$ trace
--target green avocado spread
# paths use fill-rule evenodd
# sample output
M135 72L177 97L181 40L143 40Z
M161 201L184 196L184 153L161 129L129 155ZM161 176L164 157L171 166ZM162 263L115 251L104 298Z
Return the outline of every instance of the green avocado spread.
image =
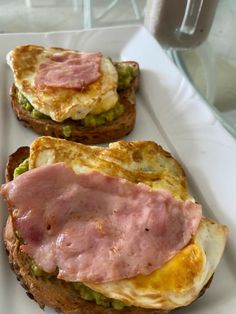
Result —
M18 165L19 166L15 168L13 173L13 177L14 179L21 174L27 171L28 171L28 158L26 159Z
M88 301L92 301L96 302L97 305L100 305L106 307L111 307L117 310L119 310L123 309L126 305L122 302L114 299L108 298L100 293L93 290L84 285L83 283L79 282L72 282L70 283L73 287L79 294L81 298ZM34 276L38 277L42 277L49 280L61 280L56 278L58 271L56 271L52 273L48 273L44 271L32 260L31 261L30 271ZM14 179L21 174L27 171L28 171L28 158L27 158L16 167L14 171ZM23 243L23 240L18 230L15 231L16 236L19 240L19 241Z
M72 130L71 126L69 125L64 125L62 131L63 129L63 134L65 138L66 136L66 138L71 136Z
M120 116L121 116L124 111L124 107L121 103L117 102L117 103L114 107L107 111L97 115L88 114L84 119L80 120L79 120L81 124L82 125L86 127L95 127L103 125L116 119ZM44 118L48 118L49 119L50 117L43 114L34 108L26 98L24 95L22 95L18 90L18 100L22 107L29 112L30 112L32 117L36 119ZM71 126L67 125L63 126L63 135L66 137L70 137L72 131Z
M23 108L29 112L31 112L32 117L36 119L49 118L48 116L40 112L34 108L28 100L23 94L19 92L19 89L17 92L18 103L19 102Z
M81 298L87 301L92 301L96 302L97 305L100 305L106 307L112 307L117 310L123 309L126 305L122 302L114 299L108 298L100 293L93 290L84 285L83 283L79 282L72 282L70 283L73 287L79 294ZM42 277L51 280L49 279L54 279L57 275L57 271L53 273L47 273L42 270L32 261L31 264L31 271L34 276L38 277ZM59 279L55 278L57 279L55 280L61 280Z
M117 63L115 66L118 73L118 91L124 90L128 88L129 88L130 85L133 79L137 76L138 76L138 68L129 64L130 63L123 63Z
M124 106L118 102L117 103L114 107L109 110L98 115L96 115L88 114L81 122L82 125L88 127L93 127L100 126L117 119L120 115L121 116L124 111Z
M82 298L88 301L95 301L97 305L100 305L106 307L112 307L117 310L119 310L123 309L126 305L122 302L118 300L108 298L101 294L89 288L83 284L79 282L74 282L73 285L76 290L80 293L81 298Z

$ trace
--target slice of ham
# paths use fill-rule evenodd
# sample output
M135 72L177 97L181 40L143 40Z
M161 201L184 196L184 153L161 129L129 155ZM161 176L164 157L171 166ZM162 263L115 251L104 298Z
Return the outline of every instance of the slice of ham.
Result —
M40 63L38 69L36 73L34 82L37 88L50 87L58 87L75 89L80 91L85 89L89 85L97 80L101 76L100 67L102 55L98 53L78 54L74 53L69 53L61 55L56 54L46 59Z
M181 201L174 199L170 193L164 190L152 191L144 184L135 184L123 179L102 174L94 171L84 174L76 175L71 168L66 167L64 163L57 163L36 168L21 175L14 180L2 186L1 192L7 200L12 208L17 208L13 212L15 227L23 237L24 243L21 247L22 251L29 254L42 269L47 272L53 272L58 268L59 272L58 277L67 281L76 281L100 283L129 278L141 274L146 275L160 267L186 245L191 239L192 235L196 233L202 214L201 206L190 201Z

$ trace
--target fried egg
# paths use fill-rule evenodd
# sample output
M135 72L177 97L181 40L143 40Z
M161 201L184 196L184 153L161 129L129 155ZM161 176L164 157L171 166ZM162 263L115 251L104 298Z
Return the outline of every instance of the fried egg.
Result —
M35 109L44 114L51 117L53 121L61 122L69 118L76 120L84 119L87 114L99 114L108 110L115 106L118 100L117 88L118 82L118 75L116 70L110 59L103 56L100 65L101 76L94 82L89 85L84 91L80 91L73 89L68 89L60 87L46 87L42 89L36 87L34 83L35 76L40 63L51 56L56 54L60 56L68 53L86 54L86 52L75 51L58 48L45 48L41 46L29 45L17 47L8 53L7 58L7 62L11 68L14 74L15 85L18 89L28 100Z
M190 304L197 298L214 273L223 253L227 235L227 228L206 218L202 218L197 233L192 239L190 243L160 268L146 276L141 276L102 284L84 283L88 287L110 298L122 301L125 305L146 308L169 310ZM49 137L40 137L33 142L30 148L29 167L30 169L44 165L63 161L78 174L92 170L97 170L103 173L121 177L136 183L141 182L146 184L152 189L168 189L176 198L184 200L189 199L193 201L193 197L188 193L186 178L181 167L173 158L159 146L153 142L126 142L122 141L110 144L108 148L89 146Z
M148 308L170 310L187 305L194 301L199 295L201 291L208 282L214 273L223 253L225 245L227 233L227 228L208 219L202 218L200 225L198 229L197 233L190 243L160 268L146 276L138 276L133 278L101 284L83 283L87 286L95 291L99 292L107 297L122 301L125 304L144 308Z
M42 165L60 162L64 162L74 170L77 174L92 170L96 170L108 175L120 177L135 183L144 183L154 190L162 188L171 192L176 198L184 200L193 200L193 197L188 193L186 178L182 169L178 163L165 151L160 146L153 142L143 141L126 142L122 141L111 143L108 148L84 145L60 139L44 136L36 139L32 144L30 148L29 168L31 169Z

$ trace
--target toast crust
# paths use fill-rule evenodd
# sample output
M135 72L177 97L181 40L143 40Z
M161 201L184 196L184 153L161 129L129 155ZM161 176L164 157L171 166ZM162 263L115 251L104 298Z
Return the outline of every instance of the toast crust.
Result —
M63 123L56 122L49 118L43 118L37 119L33 118L30 112L26 110L19 104L17 96L17 89L14 83L12 86L10 92L12 108L19 120L23 122L24 126L30 128L39 134L60 138L65 138L68 140L78 142L85 144L95 144L112 142L122 138L133 130L136 118L135 99L135 94L138 84L138 76L132 80L130 88L119 92L119 97L120 101L124 106L124 113L116 119L101 126L93 127L88 127L80 125L76 120L68 119ZM71 127L71 134L69 137L65 137L63 133L63 127L66 125ZM135 62L126 62L131 64L138 69L138 64Z
M42 309L46 306L54 308L57 312L65 314L147 314L165 314L171 311L139 308L135 307L126 307L121 310L116 310L112 308L105 308L96 304L95 302L91 302L81 299L78 293L71 284L69 284L64 281L56 279L49 279L41 277L36 277L31 271L31 262L29 257L20 251L20 243L14 232L11 216L9 216L4 230L3 238L9 262L12 269L15 273L18 280L25 289L28 296L36 301ZM9 156L5 174L6 176L6 181L12 180L15 167L20 164L23 160L29 156L29 147L20 147L16 152ZM212 277L202 289L198 297L202 296L211 283Z

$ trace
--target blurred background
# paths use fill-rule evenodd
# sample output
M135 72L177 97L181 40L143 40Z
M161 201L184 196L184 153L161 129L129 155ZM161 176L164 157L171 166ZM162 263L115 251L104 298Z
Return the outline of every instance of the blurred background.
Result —
M81 0L19 0L0 0L0 29L1 33L18 32L28 32L29 30L33 32L41 32L67 30L71 30L102 27L118 25L143 23L146 0Z

